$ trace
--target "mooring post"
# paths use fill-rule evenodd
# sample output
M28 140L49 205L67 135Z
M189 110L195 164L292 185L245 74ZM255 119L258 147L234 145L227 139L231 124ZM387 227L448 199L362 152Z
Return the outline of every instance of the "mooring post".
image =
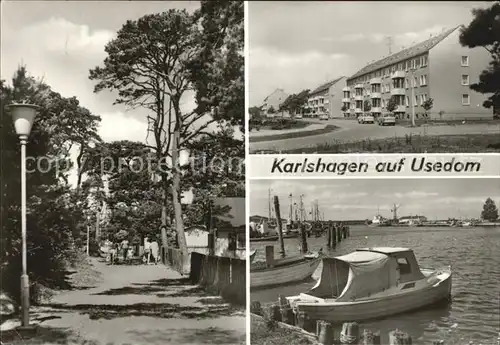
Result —
M279 296L278 303L280 307L281 319L284 323L292 325L294 324L294 314L289 302L284 296L280 295Z
M331 345L333 344L334 336L333 327L331 323L324 321L320 321L319 323L318 340L319 344L324 345Z
M342 327L341 335L340 336L340 340L341 344L358 344L359 342L359 327L358 323L354 322L349 322L351 323L344 323Z
M337 242L337 237L336 232L335 225L336 224L332 223L330 228L332 240L331 248L335 249Z
M369 330L365 329L361 335L361 345L381 345L381 341L380 332L375 333Z
M255 301L251 303L251 308L250 308L251 313L258 315L263 316L261 303L259 301Z
M308 329L309 322L309 318L305 311L299 311L297 315L297 323L298 327L303 329L306 330Z
M342 240L341 232L341 228L339 224L336 224L336 228L337 238L338 243L340 243Z
M397 329L396 330L389 332L389 344L392 345L410 345L412 344L412 340L409 334L406 333Z
M347 237L347 226L344 225L343 228L343 238L346 239Z
M307 253L308 251L307 238L305 229L305 225L302 223L299 224L299 225L301 241L301 248L303 253Z
M281 313L279 305L273 304L269 306L267 312L267 316L268 320L275 321L281 321Z

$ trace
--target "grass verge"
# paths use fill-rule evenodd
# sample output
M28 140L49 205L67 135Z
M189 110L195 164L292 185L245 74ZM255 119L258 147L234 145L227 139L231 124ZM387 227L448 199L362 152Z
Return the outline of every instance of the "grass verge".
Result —
M500 134L470 134L466 135L447 135L439 136L417 135L407 135L404 137L397 137L381 139L367 139L355 142L346 142L334 141L314 146L299 149L287 150L281 153L297 154L295 153L364 153L368 152L373 153L473 153L500 152Z
M249 137L249 141L252 142L273 141L278 140L291 139L304 137L318 135L327 133L332 132L340 128L333 125L328 125L324 128L314 130L299 132L293 132L289 133L277 134L265 136L253 137Z
M251 339L250 343L253 345L281 345L285 344L290 345L312 345L317 343L297 333L292 332L288 329L278 327L280 326L271 327L261 318L251 315Z

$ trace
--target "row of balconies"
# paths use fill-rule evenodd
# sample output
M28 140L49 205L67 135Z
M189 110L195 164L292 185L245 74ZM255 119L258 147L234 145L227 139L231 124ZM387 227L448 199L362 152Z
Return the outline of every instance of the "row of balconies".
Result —
M366 95L355 95L354 97L350 98L342 98L342 102L350 102L351 99L354 99L356 101L363 101L365 97L366 96L377 99L378 98L382 98L382 92L372 92ZM403 95L407 94L405 88L401 87L402 88L392 88L390 92L391 95Z
M391 79L402 79L406 78L407 75L405 71L395 71L395 72L391 74ZM369 84L371 85L375 85L380 84L382 83L382 79L381 77L378 77L370 79ZM364 87L363 83L359 83L354 86L354 89L360 89L364 88ZM344 86L343 91L351 91L351 87L345 87Z

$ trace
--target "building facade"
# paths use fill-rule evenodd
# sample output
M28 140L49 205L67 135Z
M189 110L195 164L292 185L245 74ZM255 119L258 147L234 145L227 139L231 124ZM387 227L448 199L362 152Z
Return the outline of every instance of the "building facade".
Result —
M286 99L289 95L282 89L276 89L276 90L266 97L263 102L261 108L264 114L264 115L273 117L272 116L279 113L278 112L280 106ZM273 113L269 113L270 108L274 110L274 115Z
M344 116L341 110L342 106L342 91L346 84L346 77L341 77L321 85L311 92L310 92L308 100L304 107L304 117L318 117L322 115L328 115L329 118L342 117Z
M486 50L479 48L472 49L461 46L459 41L460 28L459 26L411 47L377 61L366 66L349 78L343 91L342 100L345 117L356 117L365 112L370 111L375 117L387 112L387 105L392 96L396 106L393 112L400 119L410 119L414 110L416 119L426 118L438 120L491 119L494 111L483 107L483 103L489 96L470 90L470 85L479 81L479 76L483 70L487 68L491 56ZM427 112L423 107L424 103L432 97L433 101L433 107ZM370 104L368 111L364 104Z

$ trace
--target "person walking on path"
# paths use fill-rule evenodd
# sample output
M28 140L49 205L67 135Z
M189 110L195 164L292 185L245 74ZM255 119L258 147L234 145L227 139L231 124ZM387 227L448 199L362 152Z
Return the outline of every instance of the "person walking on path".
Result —
M157 240L155 239L150 245L150 252L154 259L155 263L155 265L157 265L159 260L159 246ZM149 264L149 259L148 262Z
M151 255L151 242L149 242L149 238L145 236L144 241L144 252L143 261L145 264L149 264Z
M117 245L114 243L112 243L110 249L109 248L110 260L110 265L113 265L115 263L115 259L117 254Z
M129 247L129 243L127 239L124 239L121 243L121 249L123 257L124 264L125 263L127 262L128 251Z

